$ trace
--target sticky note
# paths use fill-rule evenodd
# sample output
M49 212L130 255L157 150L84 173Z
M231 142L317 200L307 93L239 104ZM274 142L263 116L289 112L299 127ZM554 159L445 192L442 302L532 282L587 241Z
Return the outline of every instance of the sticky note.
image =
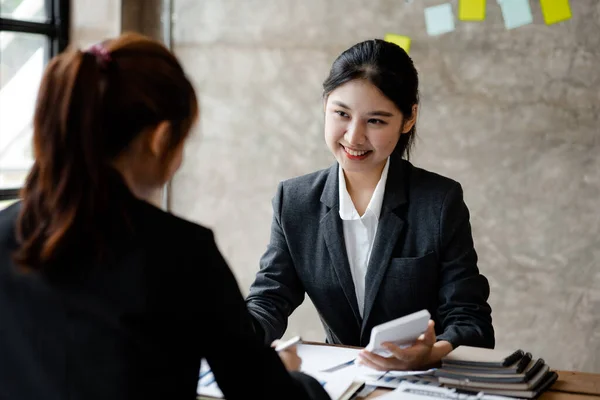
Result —
M410 50L411 39L409 37L401 35L393 34L387 33L389 34L386 34L384 39L385 41L393 43L399 46L404 49L408 54Z
M481 21L485 19L486 4L486 0L459 0L459 19L465 21Z
M533 19L531 8L528 0L498 0L498 4L500 5L504 21L505 28L508 30L532 23Z
M540 0L541 9L544 17L545 22L549 25L570 19L572 16L570 7L569 0Z
M425 20L427 29L427 33L431 36L439 35L453 31L455 30L454 16L451 5L450 3L445 3L440 5L429 7L425 9Z

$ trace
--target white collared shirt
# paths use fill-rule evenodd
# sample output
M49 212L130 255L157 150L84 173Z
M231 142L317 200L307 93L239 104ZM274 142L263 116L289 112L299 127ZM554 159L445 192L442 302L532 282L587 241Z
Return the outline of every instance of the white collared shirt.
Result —
M339 213L343 223L343 229L346 249L354 284L357 301L361 317L363 316L365 291L365 281L368 264L376 233L384 196L389 167L389 157L363 217L359 215L347 190L343 169L338 166L339 194Z

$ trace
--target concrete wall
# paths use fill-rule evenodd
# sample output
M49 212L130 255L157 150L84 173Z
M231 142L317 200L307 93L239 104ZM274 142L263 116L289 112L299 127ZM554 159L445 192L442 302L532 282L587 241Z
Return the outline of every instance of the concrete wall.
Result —
M163 42L163 0L102 0L98 1L86 0L71 0L71 43L83 48L108 38L116 37L122 32L138 32ZM157 192L152 199L153 204L160 207L164 207L163 192Z
M80 47L86 47L107 38L117 36L121 31L121 0L71 0L71 19L70 42Z
M600 372L600 124L600 2L593 0L571 0L573 20L552 26L544 25L537 0L531 1L535 24L505 31L498 3L489 0L487 20L481 23L457 23L457 31L437 38L426 35L423 9L445 1L355 0L175 0L175 49L200 92L202 120L187 149L184 166L173 182L171 198L173 212L214 228L220 247L236 274L245 294L253 279L268 239L272 212L270 202L278 181L328 166L332 161L322 137L321 85L334 58L351 44L391 32L413 36L411 54L421 75L422 104L415 164L461 181L470 210L481 269L491 280L493 314L499 348L521 347L545 359L554 368ZM324 333L308 300L293 316L287 335L301 334L307 339L323 340ZM457 0L450 3L457 14Z

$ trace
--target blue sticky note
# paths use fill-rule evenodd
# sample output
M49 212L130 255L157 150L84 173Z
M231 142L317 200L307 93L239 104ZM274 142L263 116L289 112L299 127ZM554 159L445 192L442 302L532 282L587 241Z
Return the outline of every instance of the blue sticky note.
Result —
M454 16L450 2L436 6L425 8L425 20L427 29L427 33L431 36L435 36L454 31L455 27Z
M507 30L513 29L524 25L531 24L533 21L532 11L528 0L497 0L501 8L505 26Z

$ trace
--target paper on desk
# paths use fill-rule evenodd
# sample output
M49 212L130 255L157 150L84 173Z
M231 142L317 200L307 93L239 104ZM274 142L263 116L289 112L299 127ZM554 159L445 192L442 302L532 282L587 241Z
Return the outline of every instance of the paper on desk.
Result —
M417 377L432 374L434 370L420 371L378 371L369 367L354 364L345 368L337 370L333 373L329 373L328 375L339 379L345 378L346 379L364 382L368 386L372 386L390 388L395 388L408 377Z
M394 389L409 379L413 381L416 380L419 382L426 382L429 384L435 383L435 379L431 377L428 379L426 379L422 376L430 374L429 372L421 373L416 371L412 371L401 375L394 375L389 372L381 377L375 381L368 381L369 386L374 386Z
M393 371L383 372L361 365L353 364L330 373L322 371L356 359L360 349L338 347L319 345L298 344L297 351L302 360L301 371L312 376L321 383L332 399L339 399L354 382L363 382L367 385L391 388L395 388L403 381L403 377L409 376L430 374L433 370L423 371ZM220 398L224 397L207 362L202 359L197 389L198 395Z
M310 374L315 373L319 373L326 369L348 362L355 359L360 351L360 349L356 349L321 345L299 344L297 347L297 352L302 361L301 371Z
M488 395L483 393L475 394L465 394L457 392L455 389L450 389L442 387L434 387L430 385L418 384L404 381L395 390L377 398L383 400L427 400L425 399L438 400L444 399L451 400L510 400L511 398L502 396Z
M369 367L357 364L350 364L341 368L336 368L334 372L323 372L325 371L347 363L357 358L360 349L356 349L318 345L301 344L297 346L297 351L302 360L302 371L324 382L336 381L349 383L353 381L363 382L367 385L391 388L397 387L404 377L420 375L430 375L435 370L419 371L390 371L386 372L378 371Z
M361 349L322 345L300 344L297 347L298 356L302 359L301 371L308 373L317 373L321 374L325 371L342 365L356 359ZM357 364L351 364L344 368L340 368L335 372L340 376L344 375L365 376L372 378L376 378L386 373L369 367ZM427 375L432 373L434 369L422 371L388 371L386 375L391 375L396 377L418 375Z
M466 394L458 392L454 389L450 389L443 387L439 387L417 383L407 382L402 382L394 391L377 398L384 400L420 400L433 399L438 400L442 399L451 400L512 400L511 397L498 396L485 394L486 393L470 394Z
M337 375L317 372L315 365L314 372L310 373L302 370L317 379L332 399L343 399L343 396L354 382L354 376L346 375ZM200 374L197 387L197 394L201 396L206 396L218 398L225 398L218 385L208 363L203 359L201 363ZM321 361L314 357L315 352L310 356L311 350L309 349L307 353L309 354L308 360L314 363ZM330 347L318 346L328 350ZM328 352L331 354L335 354L335 352ZM354 357L352 354L350 357Z
M200 373L197 388L197 394L200 395L213 397L220 398L224 398L224 396L217 384L214 375L211 370L209 365L204 358L201 362Z

